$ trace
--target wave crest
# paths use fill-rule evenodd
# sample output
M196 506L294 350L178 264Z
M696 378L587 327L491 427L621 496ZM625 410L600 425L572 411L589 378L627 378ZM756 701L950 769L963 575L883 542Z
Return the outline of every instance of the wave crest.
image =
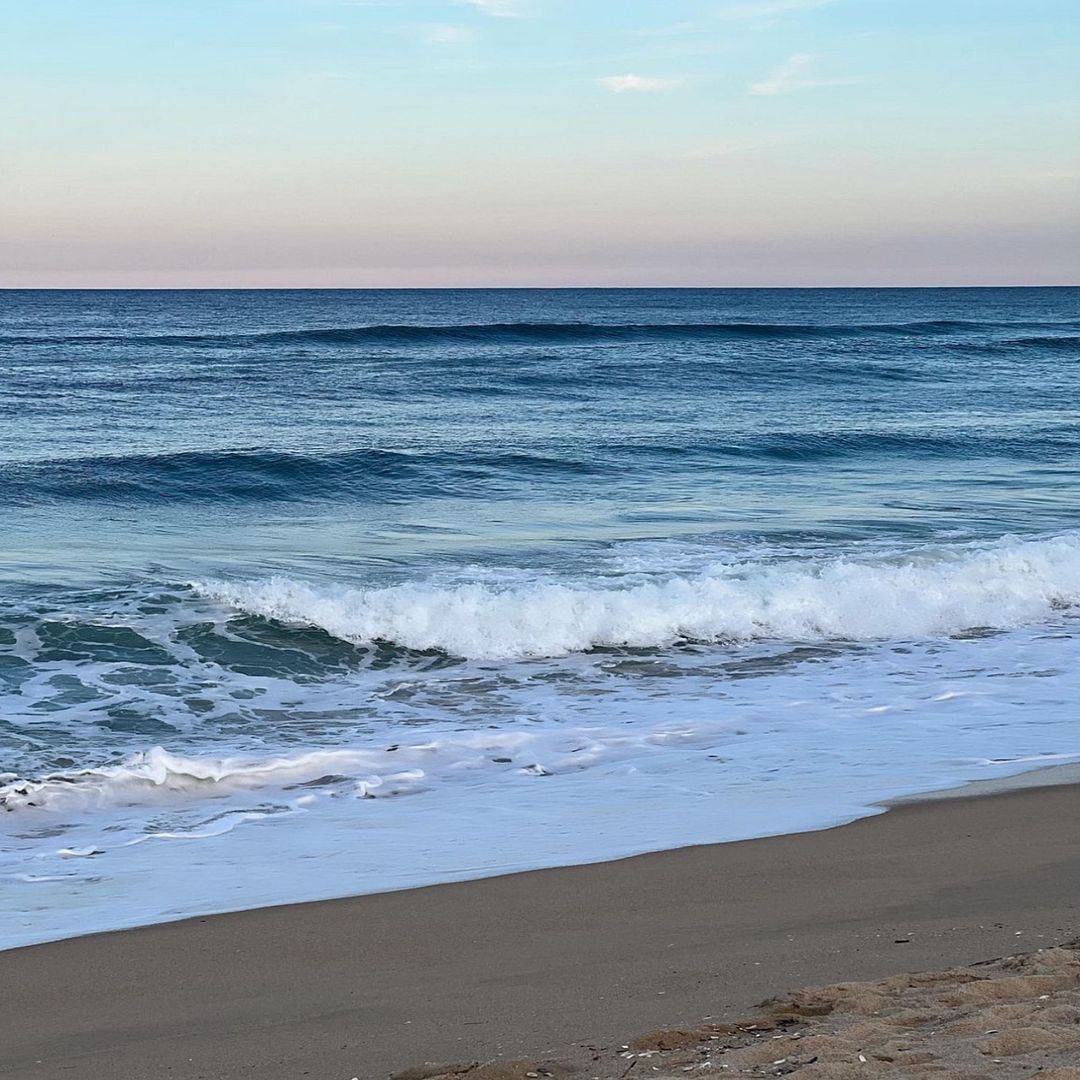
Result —
M803 338L880 335L944 336L1005 329L1059 330L1074 325L1060 322L990 322L942 319L894 323L765 323L740 320L688 323L666 322L648 323L533 322L424 325L404 324L298 328L256 333L136 335L0 336L0 345L49 345L153 346L241 348L252 345L305 345L340 346L368 344L382 346L464 343L473 344L546 343L568 341L594 341L669 340L724 337Z
M665 647L687 642L775 640L808 641L862 641L923 638L982 629L1005 629L1046 620L1058 610L1080 606L1080 533L1038 540L1005 540L992 546L924 549L895 557L869 560L829 559L715 565L702 573L618 584L533 578L507 584L468 583L446 586L418 582L371 589L319 586L281 577L249 582L206 581L193 584L199 594L251 615L321 629L335 637L357 644L387 642L415 651L437 651L470 659L515 659L558 656L603 647Z
M828 431L756 432L715 442L616 442L599 444L591 457L570 448L549 453L358 448L327 452L248 448L98 455L0 464L0 498L19 504L72 500L150 503L197 501L218 503L250 501L301 502L322 499L392 499L410 496L466 498L517 484L573 482L583 476L620 473L627 468L653 468L667 460L694 459L705 463L755 460L801 463L847 459L858 461L889 456L906 459L994 457L1044 461L1080 451L1080 439L1070 426L1018 433L1000 432L913 433L869 428L836 429Z
M428 495L468 495L472 485L499 477L573 475L593 471L593 467L582 461L524 453L413 452L364 448L321 454L259 448L93 456L0 464L0 496L19 502L72 499L148 502L265 500L282 502L341 497L388 497L419 489Z

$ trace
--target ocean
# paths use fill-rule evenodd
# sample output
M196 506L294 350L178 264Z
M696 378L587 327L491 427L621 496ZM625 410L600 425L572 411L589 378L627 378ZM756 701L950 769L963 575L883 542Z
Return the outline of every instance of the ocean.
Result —
M882 801L1080 759L1080 288L1032 289L0 292L0 947L217 911L375 891L821 827L880 812Z

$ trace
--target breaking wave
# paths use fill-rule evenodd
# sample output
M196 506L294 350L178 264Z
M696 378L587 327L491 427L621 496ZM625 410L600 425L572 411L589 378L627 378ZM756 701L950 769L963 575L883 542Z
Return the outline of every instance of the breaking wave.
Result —
M243 612L284 623L318 628L350 643L390 643L411 650L441 652L470 659L514 659L558 656L600 648L653 648L692 643L786 640L803 642L914 639L984 630L1001 630L1039 622L1080 604L1080 533L1036 540L1007 539L993 545L925 548L895 557L860 560L845 558L718 564L698 574L621 581L563 580L535 576L498 584L471 582L449 585L414 583L364 589L315 585L279 576L257 581L203 581L194 585L197 593Z

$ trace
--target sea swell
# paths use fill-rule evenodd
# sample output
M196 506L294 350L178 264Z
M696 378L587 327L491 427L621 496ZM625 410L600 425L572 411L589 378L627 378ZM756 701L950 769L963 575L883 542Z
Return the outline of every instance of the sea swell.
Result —
M395 324L315 327L256 332L143 335L122 334L0 335L0 346L129 346L238 348L264 346L348 346L357 345L390 346L517 344L549 344L756 338L781 340L887 336L943 337L1008 330L1059 330L1075 328L1074 324L1031 322L996 322L940 319L893 323L766 323L750 321L622 323L582 322L523 322L427 325ZM1037 340L1066 341L1070 338L1042 338Z
M809 464L842 461L857 464L892 458L905 461L994 458L1048 463L1080 453L1080 429L1066 423L1051 428L1024 432L1000 431L911 432L868 428L837 429L829 431L755 432L682 444L668 441L608 442L536 452L529 450L402 450L365 447L320 452L267 448L230 448L153 453L112 454L0 463L0 498L12 506L73 500L144 504L168 503L301 502L312 500L371 500L390 503L407 498L471 498L519 490L526 484L572 484L591 477L615 477L665 469L671 463L694 461L724 469L726 463Z
M586 462L522 453L409 452L366 448L325 453L306 453L262 448L190 451L156 454L107 455L0 465L0 494L15 503L71 499L148 503L166 502L301 501L309 499L371 496L388 501L408 495L468 494L473 483L501 474L511 478L525 474L577 476L592 469Z

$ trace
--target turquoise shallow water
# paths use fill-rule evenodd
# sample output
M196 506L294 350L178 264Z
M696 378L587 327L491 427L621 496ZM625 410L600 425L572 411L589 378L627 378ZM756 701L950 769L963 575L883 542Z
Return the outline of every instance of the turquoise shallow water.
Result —
M0 945L225 908L371 890L819 825L869 813L875 800L1078 757L1076 611L1080 598L1080 289L0 293L0 498L5 506L0 576Z

